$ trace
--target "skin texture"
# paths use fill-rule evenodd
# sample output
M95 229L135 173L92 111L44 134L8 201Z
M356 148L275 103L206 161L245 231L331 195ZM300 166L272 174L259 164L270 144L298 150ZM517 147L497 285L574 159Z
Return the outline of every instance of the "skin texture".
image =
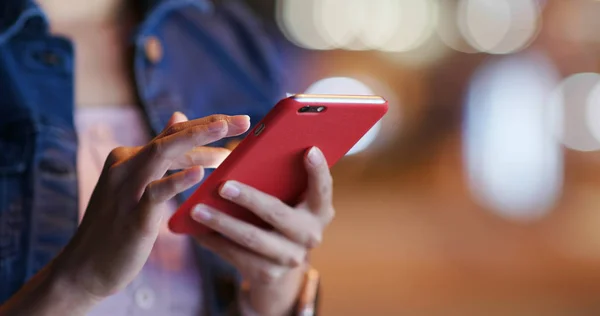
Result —
M82 315L99 301L127 286L139 272L147 260L158 234L164 215L160 206L172 197L199 182L203 175L203 167L195 165L194 161L208 161L216 165L223 154L214 155L215 150L200 147L222 138L241 134L250 127L248 116L229 116L217 115L188 122L181 114L175 114L163 132L144 147L114 149L108 157L81 224L74 237L63 251L50 265L46 267L5 304L0 307L0 315ZM182 168L186 169L165 177L167 170Z
M198 163L216 167L227 156L228 150L202 146L222 138L242 134L250 127L248 116L229 116L217 115L190 121L181 113L175 113L162 133L144 147L123 147L113 150L109 156L78 231L65 250L0 308L0 315L83 315L97 303L127 286L140 271L147 260L159 232L161 221L165 220L161 204L200 181L204 170ZM303 280L308 252L321 242L323 231L333 218L334 212L331 201L332 181L327 164L319 149L313 148L308 151L305 159L310 181L305 200L295 207L291 207L271 196L238 182L226 182L220 191L222 196L245 207L273 225L275 231L267 231L233 218L203 205L195 206L191 217L221 233L225 237L203 236L196 238L199 243L223 257L237 267L250 287L242 296L245 315L287 315L291 313ZM167 170L183 170L166 177Z

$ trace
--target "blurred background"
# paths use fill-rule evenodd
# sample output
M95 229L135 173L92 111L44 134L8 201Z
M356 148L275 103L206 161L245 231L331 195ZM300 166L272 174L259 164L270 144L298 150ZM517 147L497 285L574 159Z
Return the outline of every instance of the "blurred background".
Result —
M281 51L287 72L285 84L288 92L379 94L390 100L390 113L334 169L337 216L312 260L323 276L323 315L600 315L600 105L600 1L584 0L247 0L257 14L262 17Z

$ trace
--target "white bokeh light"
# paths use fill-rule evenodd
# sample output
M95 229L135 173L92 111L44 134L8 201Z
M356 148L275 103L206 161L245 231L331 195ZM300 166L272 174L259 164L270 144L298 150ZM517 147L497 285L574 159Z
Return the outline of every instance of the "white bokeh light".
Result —
M373 5L367 1L362 0L362 10L364 10L364 14L362 14L362 20L360 24L360 28L357 33L359 38L368 48L375 49L379 49L392 40L396 34L398 29L402 27L402 23L403 19L400 17L401 11L402 0L377 0L377 5Z
M406 68L411 68L416 69L429 67L433 66L442 61L453 51L447 46L436 36L431 36L429 40L422 45L410 51L394 53L387 52L380 54L394 63L399 64Z
M474 47L481 51L487 51L491 50L501 42L504 37L506 37L510 29L511 19L511 10L510 5L507 1L501 0L463 0L460 2L458 18L460 29L466 40Z
M600 82L598 82L592 90L587 100L586 119L587 126L590 132L596 141L600 142Z
M537 219L546 214L552 207L561 193L563 174L563 153L560 145L553 136L546 107L546 98L559 80L557 72L551 62L540 54L532 54L510 57L484 66L473 79L469 92L464 133L465 141L465 158L469 179L469 186L476 199L503 217L520 221L529 221Z
M356 79L345 77L333 77L320 80L314 83L307 89L305 93L310 94L343 94L352 95L374 95L373 90L364 83ZM363 138L345 155L352 155L365 150L367 148L374 142L381 128L381 120L363 136Z
M442 1L438 3L440 7L439 12L439 20L437 30L436 30L439 37L445 45L454 50L466 53L475 53L479 52L470 45L469 45L460 32L457 19L458 5L455 1Z
M541 25L540 6L539 2L535 0L460 0L457 10L457 22L462 35L471 46L480 51L495 54L508 54L524 49L534 40L538 33Z
M429 39L437 26L439 9L438 1L432 0L283 0L276 0L278 26L289 40L298 46L310 49L323 50L340 48L350 50L366 50L371 49L396 52L409 51L418 47Z
M316 50L323 50L332 48L333 44L327 39L322 37L320 32L317 30L317 26L315 22L315 11L319 10L321 4L321 0L278 0L276 3L276 19L278 26L289 41L300 47Z
M390 21L395 21L396 25L389 23L393 31L392 35L389 41L379 47L382 51L401 52L410 51L423 45L433 34L438 24L439 18L439 7L437 1L427 0L395 0L395 6L389 6L388 10L392 12L387 14L395 17ZM365 34L377 31L371 27L365 27ZM381 14L371 16L371 19L378 19Z
M368 47L361 41L358 38L364 26L367 25L367 11L365 10L366 4L364 0L319 0L315 12L314 10L316 26L322 37L327 39L334 47L355 50L363 50Z
M554 135L568 148L579 151L593 151L600 150L600 142L594 135L595 126L589 124L590 111L595 111L595 108L590 106L590 98L593 94L594 89L600 82L600 75L595 73L578 73L567 78L555 88L548 100L548 108L553 114Z

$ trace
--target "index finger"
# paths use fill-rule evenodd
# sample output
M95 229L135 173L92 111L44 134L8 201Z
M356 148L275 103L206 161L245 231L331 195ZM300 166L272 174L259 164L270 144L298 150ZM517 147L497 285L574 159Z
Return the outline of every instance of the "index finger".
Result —
M172 124L169 124L156 138L160 138L168 136L189 128L200 125L208 125L215 122L224 121L227 123L231 136L236 136L242 134L248 130L250 126L250 118L246 115L240 115L232 116L218 114L192 120L187 120L177 121Z
M250 125L248 116L238 116L236 119L220 120L206 124L200 124L192 125L177 132L172 134L157 138L144 147L125 164L131 167L140 166L134 178L132 187L136 189L138 199L141 195L146 185L155 180L163 176L167 171L174 160L185 154L192 149L196 147L205 145L226 137L235 136L245 132L244 128L240 128L240 123L245 121L247 126ZM234 123L239 124L233 127ZM175 126L183 123L179 123L173 126Z

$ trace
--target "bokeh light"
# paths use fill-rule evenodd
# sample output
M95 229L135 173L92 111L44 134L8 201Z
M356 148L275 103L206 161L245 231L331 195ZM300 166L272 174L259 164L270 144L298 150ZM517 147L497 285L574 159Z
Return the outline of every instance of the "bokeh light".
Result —
M276 20L279 28L289 41L300 47L316 50L323 50L332 48L331 42L321 36L321 32L316 27L315 18L315 14L321 2L320 0L278 0L276 3Z
M375 94L371 88L361 81L352 78L344 77L330 77L318 81L312 84L306 91L307 94L339 94L362 95L373 95ZM369 131L363 137L346 155L352 155L365 150L375 141L381 129L381 120Z
M437 29L437 33L444 44L457 51L467 53L477 53L478 51L469 44L462 35L459 29L457 16L458 14L458 3L455 1L442 1L438 3L440 7L439 14L439 20Z
M314 10L316 26L322 37L327 39L334 47L357 50L366 49L368 48L357 38L365 24L367 17L363 0L320 0Z
M460 32L470 45L479 51L496 54L505 54L518 51L528 46L535 38L539 31L541 25L540 8L539 3L534 0L460 0L458 8L457 17Z
M361 1L362 9L365 14L362 15L362 21L358 36L363 43L368 47L372 49L379 49L383 47L397 36L397 30L401 28L405 19L402 18L402 5L407 1L403 0L376 0L377 5L373 5L373 2L365 1Z
M586 114L586 122L587 127L592 135L596 140L596 141L600 142L600 81L594 87L589 95L587 99Z
M598 128L593 126L599 123L589 125L588 118L590 110L595 111L594 107L590 108L590 97L595 88L600 82L600 75L595 73L578 73L567 78L555 88L549 99L548 110L552 114L554 133L563 144L568 148L580 151L594 151L600 149L600 141L595 137L593 131Z
M442 42L438 36L431 36L427 41L418 47L409 51L393 53L387 52L380 54L385 58L390 61L403 67L416 69L430 67L435 65L444 60L452 51L451 49Z
M318 50L338 48L352 50L361 50L372 49L396 52L407 51L418 47L427 41L437 26L439 9L438 2L431 0L378 0L375 6L371 0L277 0L277 19L279 27L290 41L301 47Z
M396 21L395 25L391 23L387 23L393 27L394 32L390 40L386 44L377 47L383 51L400 52L409 51L419 47L425 43L433 34L438 24L439 18L439 7L437 1L427 0L394 0L395 5L388 5L388 9L391 13L384 14L383 10L378 14L370 15L371 21L379 20L383 16L392 16L391 21ZM380 32L377 28L372 27L364 27L365 33ZM369 2L372 6L373 2Z
M528 221L536 219L547 213L555 203L561 192L563 175L563 153L560 145L553 136L546 109L546 98L560 79L553 65L542 55L535 53L525 55L507 57L501 60L484 65L473 79L469 92L464 133L465 141L465 156L470 188L477 200L504 217L521 221Z

